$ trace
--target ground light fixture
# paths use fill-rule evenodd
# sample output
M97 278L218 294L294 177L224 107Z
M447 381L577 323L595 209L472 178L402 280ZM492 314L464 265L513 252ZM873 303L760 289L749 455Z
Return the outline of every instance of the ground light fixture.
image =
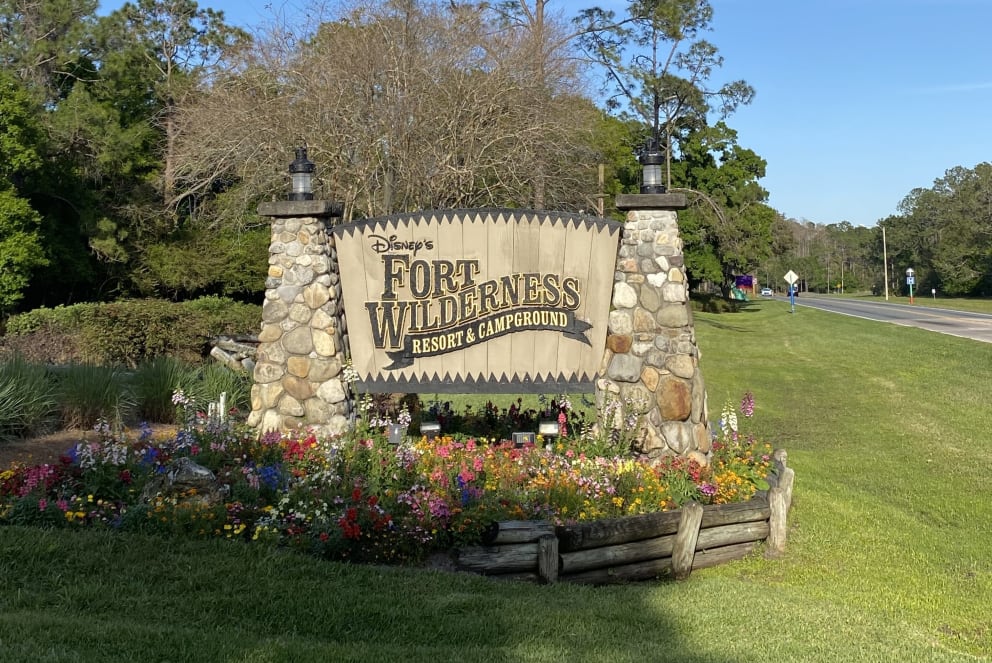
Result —
M657 138L653 137L647 140L639 156L639 161L642 166L642 184L639 191L643 194L651 194L666 193L666 188L662 183L662 165L664 161L663 155L659 148Z
M421 423L420 429L421 434L425 436L428 441L432 441L438 437L440 433L440 426L439 422L433 421L426 421Z
M289 196L289 200L296 201L313 200L313 175L315 171L315 164L307 158L307 146L295 148L296 158L289 166L289 171L291 176L292 190Z
M543 420L539 422L538 433L546 440L546 447L550 447L553 446L555 439L560 435L561 427L557 420Z

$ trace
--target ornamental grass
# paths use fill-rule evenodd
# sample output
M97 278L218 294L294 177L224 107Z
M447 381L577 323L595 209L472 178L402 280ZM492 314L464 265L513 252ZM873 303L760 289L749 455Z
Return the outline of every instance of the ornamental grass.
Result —
M379 418L343 436L321 437L306 429L295 434L258 434L240 423L210 421L188 414L193 404L179 393L182 426L173 438L154 439L147 430L133 440L105 425L98 426L99 440L74 445L54 464L28 466L16 464L0 472L0 523L119 529L198 538L220 538L290 548L325 558L380 563L410 563L455 546L479 543L486 528L497 520L536 519L562 524L677 509L690 500L710 504L744 501L768 487L765 479L773 467L771 446L738 429L737 407L725 406L719 424L713 426L712 448L707 465L678 455L653 460L633 452L608 456L592 452L605 447L589 432L518 446L508 441L466 435L412 438L400 445L390 443ZM167 491L164 478L183 457L213 472L217 482L211 493L193 487ZM753 413L753 399L748 393L738 409L746 418Z

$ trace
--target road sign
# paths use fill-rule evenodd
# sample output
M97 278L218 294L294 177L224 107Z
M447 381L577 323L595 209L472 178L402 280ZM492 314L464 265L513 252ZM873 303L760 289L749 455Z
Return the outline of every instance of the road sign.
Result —
M791 285L795 284L799 277L794 271L790 270L784 275L784 280Z
M915 277L911 276L910 276L906 278L907 285L915 285Z

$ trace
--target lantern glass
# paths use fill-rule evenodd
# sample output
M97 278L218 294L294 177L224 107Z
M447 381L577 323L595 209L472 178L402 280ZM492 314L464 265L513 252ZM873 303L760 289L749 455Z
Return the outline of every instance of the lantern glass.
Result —
M312 195L312 173L306 172L300 172L291 174L292 184L292 193L296 196L303 196ZM298 199L307 199L305 198L295 198Z
M307 158L307 147L301 147L296 149L296 158L289 166L289 170L291 177L291 192L289 198L291 200L313 200L313 195L312 191L313 175L316 166Z
M642 169L643 171L643 185L645 188L652 187L657 187L661 186L661 168L660 164L645 164Z

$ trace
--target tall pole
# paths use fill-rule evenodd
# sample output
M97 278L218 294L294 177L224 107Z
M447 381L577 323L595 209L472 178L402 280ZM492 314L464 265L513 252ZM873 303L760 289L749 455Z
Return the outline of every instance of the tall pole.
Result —
M883 243L883 264L885 288L885 300L889 301L888 286L888 271L887 252L886 241L885 226L882 227Z

